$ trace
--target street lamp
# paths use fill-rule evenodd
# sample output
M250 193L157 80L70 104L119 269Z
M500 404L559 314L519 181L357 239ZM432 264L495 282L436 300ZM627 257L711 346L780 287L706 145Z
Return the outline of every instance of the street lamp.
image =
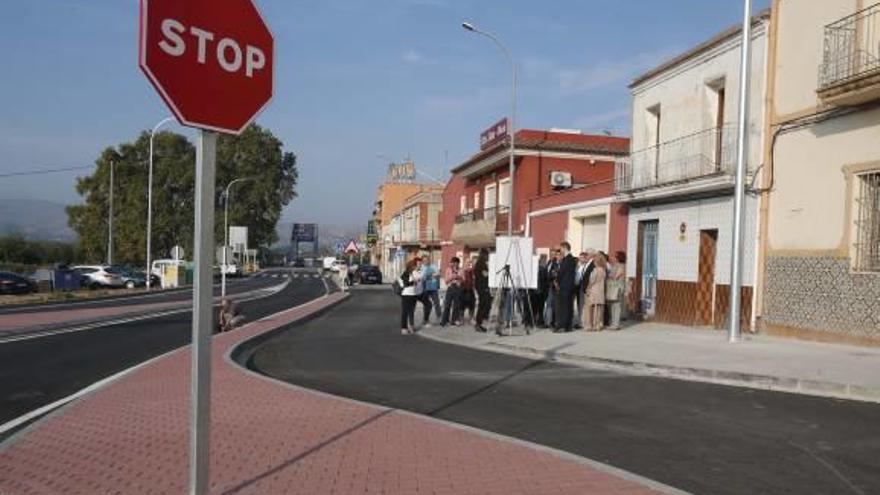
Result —
M748 136L750 64L751 60L751 0L745 0L742 30L742 41L739 98L739 119L737 127L737 158L735 183L732 246L731 263L728 343L739 343L741 336L741 319L742 253L744 225L745 191L745 176L748 157Z
M507 233L509 237L513 235L514 201L515 147L516 117L517 85L517 74L515 62L510 52L506 47L496 36L489 32L483 31L477 28L471 22L462 22L461 27L467 31L482 35L492 40L504 54L511 66L512 82L511 116L508 128L510 136L509 162L510 190L508 197L508 231Z
M152 193L153 171L154 141L154 137L159 128L163 125L173 120L175 117L166 117L154 126L150 134L148 184L148 201L146 251L146 290L149 291L151 286L151 241L152 207Z
M228 249L228 208L230 200L230 191L233 184L244 181L253 180L253 178L245 177L243 178L236 178L228 183L223 194L224 202L224 234L223 257L223 264L221 268L221 298L225 297L226 293L226 277Z

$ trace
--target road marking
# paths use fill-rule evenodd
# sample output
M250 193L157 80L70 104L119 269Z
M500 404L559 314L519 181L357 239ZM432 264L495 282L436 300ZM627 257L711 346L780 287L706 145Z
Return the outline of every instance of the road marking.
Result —
M0 425L0 435L21 425L50 412L74 400L100 388L126 375L150 364L155 361L173 353L177 352L182 348L177 348L119 372L96 382L72 394L41 407Z
M182 346L177 348L126 369L96 382L70 395L36 409L0 425L0 435L21 425L46 414L64 405L104 386L156 361L173 353L181 351L187 346ZM281 288L265 295L241 300L243 302L250 301L270 296L276 294L289 285L289 281L272 288L280 287ZM282 312L301 307L329 296L329 287L325 284L325 295L292 308L281 311ZM157 317L162 315L152 315L147 317L130 320L135 321ZM192 310L192 308L185 309L167 313L169 314L178 313ZM274 315L269 315L256 321L261 321Z
M176 309L162 311L117 319L94 322L75 327L64 328L33 332L22 335L12 336L4 338L0 338L0 345L8 343L16 342L51 336L59 335L78 332L111 326L157 318L170 315L184 313L192 311L192 307L185 307ZM241 294L239 296L247 296L236 300L234 295L232 299L241 302L247 302L277 294L289 284L289 280L283 283L266 289L259 289ZM214 300L219 303L219 297ZM252 297L247 295L252 293Z
M41 304L32 305L28 304L21 307L16 307L16 305L4 305L0 306L0 315L11 314L18 314L20 310L29 310L36 309L43 310L59 308L74 308L110 302L111 303L141 299L145 299L184 293L192 290L191 286L186 288L176 288L165 290L160 289L149 293L139 294L135 294L128 296L120 296L100 297L92 299L83 299L71 300L63 303ZM254 276L235 281L229 281L227 285L238 285L246 283L250 278L258 278L258 276ZM219 288L221 284L218 283L213 286Z

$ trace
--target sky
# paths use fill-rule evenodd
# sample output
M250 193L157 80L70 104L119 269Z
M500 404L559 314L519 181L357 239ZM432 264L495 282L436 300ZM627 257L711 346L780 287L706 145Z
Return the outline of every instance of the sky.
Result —
M628 136L631 78L742 20L742 0L479 0L256 0L274 35L276 46L275 98L257 120L282 140L287 150L297 153L300 172L299 197L284 210L282 221L315 222L336 228L365 227L379 185L391 160L413 159L425 175L445 180L450 169L477 151L480 132L510 111L510 72L501 52L487 39L461 29L464 19L496 35L511 49L519 72L518 128L566 128ZM76 172L3 178L7 173L91 165L104 147L131 140L170 113L137 66L138 0L0 0L0 46L5 47L0 87L0 199L43 199L68 204L80 201L74 189ZM194 137L193 131L174 124L168 127ZM770 0L754 0L754 10L766 7Z

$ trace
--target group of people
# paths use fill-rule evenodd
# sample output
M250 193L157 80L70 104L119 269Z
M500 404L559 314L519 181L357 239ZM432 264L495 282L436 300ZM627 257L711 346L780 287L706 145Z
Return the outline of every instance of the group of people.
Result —
M539 269L539 287L536 296L536 306L544 309L540 316L540 326L553 328L555 332L566 332L575 329L584 329L588 331L600 331L604 328L619 329L623 311L626 283L626 254L620 250L610 256L602 251L588 250L575 257L568 242L563 242L551 253L552 257L549 261L542 257Z
M625 292L625 252L619 251L610 256L600 251L589 250L576 257L572 254L570 244L564 242L551 252L551 259L545 255L540 258L537 290L523 291L529 299L531 309L524 319L527 324L553 329L555 333L576 330L599 331L604 328L620 329ZM401 298L401 334L408 335L415 333L415 312L420 303L423 308L423 326L430 327L432 309L442 326L452 325L460 326L473 320L476 331L485 333L493 299L489 286L488 250L482 249L475 262L467 261L463 267L459 257L451 258L448 266L442 273L433 266L427 256L414 258L408 262L398 281ZM442 306L439 295L441 279L445 284L446 290Z
M488 293L488 279L481 280L489 275L477 271L473 263L469 261L462 268L460 259L456 257L451 258L449 266L442 274L431 264L427 256L415 258L409 261L399 279L401 300L401 334L408 335L415 332L415 315L418 304L423 306L423 325L427 327L431 326L431 314L433 309L442 326L453 325L460 326L466 321L470 321L474 316L477 298L475 292L484 293L479 289L484 285ZM439 299L440 279L445 282L446 292L442 307ZM478 318L481 311L476 310Z

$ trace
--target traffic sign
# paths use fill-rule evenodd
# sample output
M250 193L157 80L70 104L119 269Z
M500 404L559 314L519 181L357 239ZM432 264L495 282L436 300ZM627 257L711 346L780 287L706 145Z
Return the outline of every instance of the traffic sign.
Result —
M344 251L346 255L347 254L357 254L359 251L357 243L353 240L350 240L346 247Z
M274 39L258 10L251 0L141 0L139 65L178 119L183 124L203 129L238 134L244 130L271 99L273 88L273 61Z

